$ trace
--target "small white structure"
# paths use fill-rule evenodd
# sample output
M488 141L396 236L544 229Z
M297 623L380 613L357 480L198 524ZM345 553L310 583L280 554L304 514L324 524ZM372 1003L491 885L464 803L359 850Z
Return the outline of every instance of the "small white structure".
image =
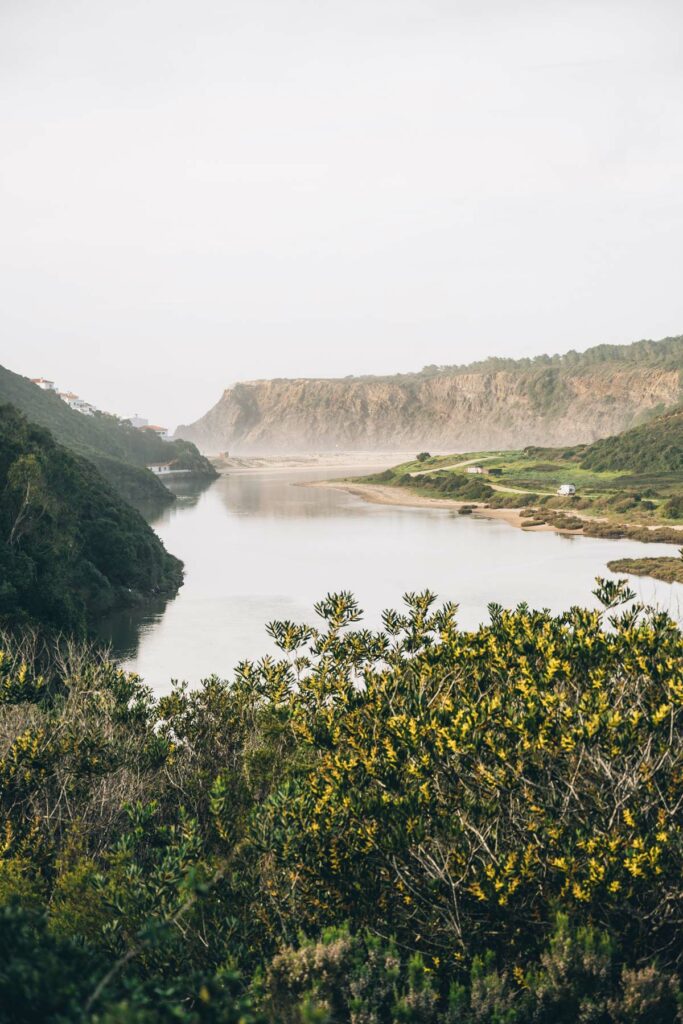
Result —
M133 427L137 429L141 429L148 426L149 421L145 418L140 416L136 413L131 417L127 420Z
M172 437L167 428L162 426L154 425L143 425L140 429L154 434L165 441L172 441Z
M560 485L557 491L557 494L563 496L570 496L576 493L576 486L570 483Z
M61 391L58 396L72 409L84 415L92 416L95 410L93 406L74 393L70 392L62 393Z
M179 469L173 468L174 463L170 462L171 463L158 463L148 464L147 467L154 475L166 477L172 475L190 475L192 471L189 469Z
M465 471L469 474L473 474L480 475L484 473L484 467L477 465L467 466Z
M56 391L56 386L54 382L43 378L36 378L31 380L31 384L32 383L39 387L43 390L50 391Z

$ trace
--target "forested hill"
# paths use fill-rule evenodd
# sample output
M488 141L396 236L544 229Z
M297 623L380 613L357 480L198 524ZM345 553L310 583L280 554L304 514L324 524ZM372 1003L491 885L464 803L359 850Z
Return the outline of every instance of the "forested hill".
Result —
M198 451L194 444L184 441L165 442L154 434L138 430L113 416L99 413L87 417L73 410L54 393L42 390L26 378L0 366L0 403L11 403L32 422L48 429L59 443L93 462L115 490L128 501L136 505L171 502L174 498L161 482L145 468L149 463L174 461L176 468L190 469L197 475L209 478L216 475L212 466Z
M195 442L203 451L246 454L335 450L458 451L588 443L632 427L643 415L674 406L681 400L683 383L683 336L658 341L643 341L623 346L599 346L583 352L516 360L493 358L463 366L427 366L419 373L381 377L349 377L342 379L281 379L244 382L226 390L216 405L196 423L179 427L176 435Z
M44 429L31 424L12 407L0 405L0 623L9 626L34 621L62 629L83 631L92 620L114 608L146 596L175 593L182 582L182 564L168 552L140 514L116 495L89 461L66 450Z
M683 474L683 405L671 412L616 436L609 437L596 442L585 449L581 456L581 463L586 469L600 470L629 470L640 473L659 472Z

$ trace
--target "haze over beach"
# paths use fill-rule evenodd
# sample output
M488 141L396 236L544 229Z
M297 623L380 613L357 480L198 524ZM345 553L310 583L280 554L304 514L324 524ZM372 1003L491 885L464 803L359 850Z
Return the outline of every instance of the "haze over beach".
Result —
M683 319L679 247L683 221L680 181L683 167L681 9L675 1L572 3L385 0L309 3L302 0L204 0L192 12L178 0L112 3L68 0L59 4L7 1L0 10L0 276L0 333L6 362L28 377L46 376L120 416L139 412L168 427L198 419L238 379L414 372L426 363L465 363L488 355L521 356L676 334Z

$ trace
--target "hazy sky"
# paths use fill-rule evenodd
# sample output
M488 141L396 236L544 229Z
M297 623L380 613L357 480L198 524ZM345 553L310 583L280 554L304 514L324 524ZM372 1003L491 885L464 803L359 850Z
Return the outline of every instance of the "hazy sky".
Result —
M683 4L678 0L491 0L0 0L0 362L28 375L46 375L112 412L139 412L168 425L198 417L238 378L402 371L493 354L530 354L683 332Z

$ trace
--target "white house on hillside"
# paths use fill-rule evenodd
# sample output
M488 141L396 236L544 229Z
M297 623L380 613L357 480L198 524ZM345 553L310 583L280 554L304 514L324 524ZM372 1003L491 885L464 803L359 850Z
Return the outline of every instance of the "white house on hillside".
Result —
M484 473L484 467L477 465L473 465L466 468L466 472L469 474L473 474L480 475Z
M60 392L59 397L72 409L84 415L93 415L95 410L93 406L82 399L74 393L70 392Z
M563 496L570 496L576 493L576 486L570 483L560 485L558 489L557 494Z
M50 391L56 391L56 386L54 382L43 378L30 379L32 383L39 387L43 390Z
M145 425L139 429L152 433L153 433L165 441L171 441L172 437L167 428L162 426L154 425Z

